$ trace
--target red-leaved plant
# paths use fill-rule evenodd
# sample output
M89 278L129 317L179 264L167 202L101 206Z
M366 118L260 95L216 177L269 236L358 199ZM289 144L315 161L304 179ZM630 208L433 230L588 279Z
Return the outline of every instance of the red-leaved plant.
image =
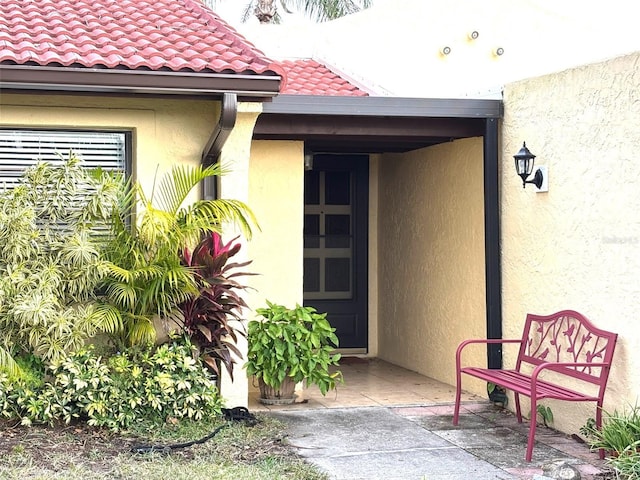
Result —
M239 263L228 263L229 259L238 253L241 247L240 243L233 243L240 237L236 237L227 243L223 243L219 234L213 232L202 240L191 252L185 248L182 257L182 263L191 268L200 294L182 303L180 309L182 313L183 331L190 336L193 343L199 347L202 360L219 376L219 364L224 365L233 379L234 355L241 359L241 353L236 346L238 333L245 334L229 324L229 320L241 320L241 310L247 306L239 293L247 287L234 280L239 276L254 275L250 273L233 271L248 265L251 261Z

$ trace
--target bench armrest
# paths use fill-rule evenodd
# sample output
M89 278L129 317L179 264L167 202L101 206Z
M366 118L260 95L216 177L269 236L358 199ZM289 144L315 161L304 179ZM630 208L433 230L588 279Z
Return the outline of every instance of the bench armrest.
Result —
M523 340L521 339L472 339L461 342L457 348L456 353L456 367L458 371L460 370L461 356L463 349L467 346L471 344L492 344L511 343L515 343L522 344Z

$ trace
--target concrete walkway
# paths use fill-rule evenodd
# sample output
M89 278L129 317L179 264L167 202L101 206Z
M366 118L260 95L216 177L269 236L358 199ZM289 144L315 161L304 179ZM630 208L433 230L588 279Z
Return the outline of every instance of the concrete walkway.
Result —
M557 460L564 460L579 470L583 480L612 478L598 455L576 440L550 429L539 427L531 464L524 461L528 423L518 424L513 414L488 402L464 403L459 427L452 427L453 405L441 405L398 407L389 406L280 410L267 413L286 423L290 442L302 456L328 473L333 480L443 480L525 479L542 478L543 467Z

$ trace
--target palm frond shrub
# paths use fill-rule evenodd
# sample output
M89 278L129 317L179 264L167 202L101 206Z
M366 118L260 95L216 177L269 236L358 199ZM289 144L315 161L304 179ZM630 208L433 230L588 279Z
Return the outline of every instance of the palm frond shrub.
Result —
M107 274L101 285L104 301L101 310L117 317L124 327L116 339L120 346L137 345L154 342L156 338L153 318L167 318L179 313L177 306L198 296L200 291L192 268L182 262L181 251L194 248L205 234L222 231L223 225L235 223L249 238L255 219L249 208L240 201L227 199L201 200L188 204L189 196L206 178L222 174L221 166L217 164L207 167L176 166L163 176L150 195L146 194L139 183L133 186L130 194L123 201L120 212L112 221L113 234L106 256ZM132 219L127 216L133 213L137 214Z
M73 351L98 332L116 332L120 327L116 318L103 315L93 307L94 291L106 272L101 258L103 236L114 208L122 194L123 180L116 174L85 168L81 159L71 151L60 166L42 162L26 171L15 188L3 188L0 192L0 365L14 374L18 369L13 358L18 354L34 354L46 360L56 359L64 352Z

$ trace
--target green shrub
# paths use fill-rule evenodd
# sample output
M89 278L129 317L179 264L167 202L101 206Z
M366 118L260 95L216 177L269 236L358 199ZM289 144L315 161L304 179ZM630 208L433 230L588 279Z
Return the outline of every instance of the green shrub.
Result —
M595 422L592 418L580 430L582 434L586 436L590 446L594 449L603 449L611 454L617 455L626 450L628 446L640 444L640 406L636 406L626 409L621 412L615 410L611 413L607 412L603 412L602 428L599 431L595 426Z
M142 349L134 353L130 352L120 353L106 360L95 353L93 348L83 349L52 362L45 373L53 379L38 387L24 380L11 381L6 374L0 376L0 413L6 417L20 417L23 424L39 423L70 422L75 419L86 420L89 425L103 426L115 431L125 429L140 421L156 423L172 419L188 418L197 420L219 414L222 403L214 380L200 362L194 359L191 345L175 342L152 349Z
M636 405L630 409L626 409L620 412L615 409L612 413L603 412L602 428L598 430L595 426L595 422L591 417L579 431L586 436L588 442L592 449L604 449L607 456L606 461L616 472L622 478L629 480L640 480L640 406Z
M118 329L117 322L96 310L93 305L93 292L104 274L99 233L105 231L106 225L122 191L123 183L119 176L86 169L79 158L72 153L59 167L43 162L27 170L14 189L0 189L0 367L15 375L18 369L13 357L28 354L34 354L44 359L49 360L81 347L87 339L99 332L112 332Z
M551 409L551 407L540 404L538 404L537 407L537 413L539 414L543 421L544 426L548 427L554 420L553 413Z
M640 453L637 448L640 448L640 442L633 445L631 445L617 456L608 458L607 462L616 472L621 479L632 480L640 480Z
M228 199L202 200L186 204L192 192L205 179L223 173L219 165L191 168L178 165L155 185L151 196L145 195L140 184L127 182L118 174L85 168L81 159L71 152L59 166L43 162L26 171L15 188L0 188L0 368L13 376L19 371L14 357L32 353L47 361L56 360L82 347L98 334L106 333L121 347L153 343L156 339L153 318L177 315L179 304L200 294L193 271L181 262L180 253L187 247L194 247L205 233L221 231L223 223L236 223L249 237L255 220L245 203Z

